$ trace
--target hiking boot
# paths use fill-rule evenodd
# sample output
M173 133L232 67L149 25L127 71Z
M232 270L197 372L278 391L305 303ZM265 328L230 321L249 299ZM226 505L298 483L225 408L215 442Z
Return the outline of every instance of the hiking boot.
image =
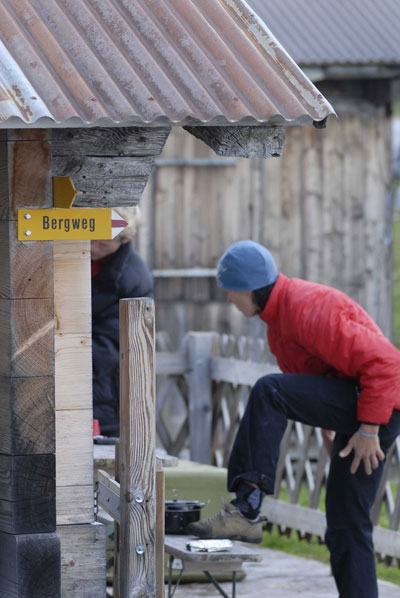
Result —
M260 543L262 539L262 528L265 518L260 518L256 521L252 521L246 518L233 504L225 502L221 511L213 516L206 519L191 523L186 527L186 532L203 539L225 539L238 540L251 543Z

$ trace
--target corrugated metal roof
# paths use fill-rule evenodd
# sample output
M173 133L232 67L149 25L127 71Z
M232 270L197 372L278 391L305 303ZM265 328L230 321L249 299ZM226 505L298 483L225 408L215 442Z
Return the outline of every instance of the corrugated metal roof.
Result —
M269 29L280 41L296 62L301 65L400 65L400 36L399 32L400 22L400 0L310 0L247 0L249 4L262 20L267 21Z
M0 7L0 127L106 126L147 124L158 125L170 124L189 125L202 124L223 125L235 123L255 125L260 123L303 124L324 120L334 110L244 1L231 0L2 0Z

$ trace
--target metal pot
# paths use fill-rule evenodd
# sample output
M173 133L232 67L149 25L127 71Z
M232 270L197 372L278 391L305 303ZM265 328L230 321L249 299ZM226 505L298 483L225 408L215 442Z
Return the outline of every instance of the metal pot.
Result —
M188 524L200 520L201 509L205 506L206 503L195 500L176 500L165 501L165 534L185 534Z

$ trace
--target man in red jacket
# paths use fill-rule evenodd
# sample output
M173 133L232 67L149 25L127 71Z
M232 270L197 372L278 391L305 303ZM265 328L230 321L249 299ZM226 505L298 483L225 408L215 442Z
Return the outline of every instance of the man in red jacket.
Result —
M271 352L275 355L282 374L267 375L258 380L251 391L246 409L240 424L228 465L228 489L237 496L214 517L191 524L187 531L202 538L228 538L257 543L262 539L261 503L266 494L273 494L280 443L289 419L326 430L325 436L331 443L331 462L326 491L327 543L330 552L332 570L341 598L374 598L378 597L370 513L382 474L385 455L400 432L400 353L384 336L370 316L351 298L334 288L298 279L291 279L278 272L274 259L267 249L252 241L239 241L231 246L220 259L217 271L217 285L228 291L228 299L247 317L259 316L267 325L267 336Z

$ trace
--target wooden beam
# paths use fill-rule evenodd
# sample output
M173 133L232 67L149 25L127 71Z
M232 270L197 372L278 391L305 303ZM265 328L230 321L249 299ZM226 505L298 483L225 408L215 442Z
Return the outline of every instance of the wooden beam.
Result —
M219 126L203 127L195 127L187 126L183 128L197 138L201 140L214 150L218 155L251 158L260 158L277 157L281 156L285 139L285 129L282 125L270 126L263 126L235 126L223 127Z
M52 154L52 171L55 176L68 176L72 178L77 194L74 206L108 207L138 204L154 164L154 158L160 154L170 131L168 127L155 128L151 127L140 127L120 128L58 129L53 129Z
M60 596L61 589L60 584L60 541L58 536L55 532L46 534L45 533L12 535L0 531L0 595L9 598L43 598Z
M54 477L55 459L54 455L8 456L0 454L0 529L11 534L43 532L55 531L55 481Z
M0 376L0 453L8 455L26 455L55 453L54 407L54 380L52 376L23 377L16 377Z
M55 531L55 438L54 395L54 341L52 243L26 244L17 241L16 221L18 207L48 207L51 201L49 172L50 150L47 131L41 130L6 131L0 143L0 232L2 256L0 274L0 412L1 419L0 450L0 541L0 596L60 596L60 540Z

